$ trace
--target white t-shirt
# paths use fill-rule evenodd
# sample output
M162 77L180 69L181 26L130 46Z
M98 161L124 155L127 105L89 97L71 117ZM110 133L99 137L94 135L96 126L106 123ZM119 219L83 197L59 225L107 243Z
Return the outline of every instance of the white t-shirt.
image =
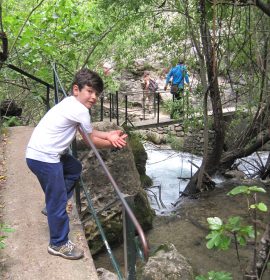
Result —
M81 124L84 129L87 133L91 133L93 129L91 123L90 115L88 109L73 96L71 96L66 98L49 110L41 120L34 130L27 147L26 154L26 158L52 163L60 162L60 157L69 146L75 137L78 125Z

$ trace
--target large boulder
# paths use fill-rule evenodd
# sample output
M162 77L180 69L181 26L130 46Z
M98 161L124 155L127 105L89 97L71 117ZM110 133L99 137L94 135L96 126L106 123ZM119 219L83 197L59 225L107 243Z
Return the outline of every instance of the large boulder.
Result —
M91 197L92 201L102 225L107 239L111 243L121 242L123 237L122 230L122 207L109 180L105 174L93 151L80 141L78 144L78 156L83 165L83 177L87 190ZM150 206L146 193L141 185L139 173L136 168L133 154L129 144L123 149L103 149L99 150L100 155L108 168L112 176L123 194L133 197L135 214L143 228L146 230L151 228L154 213ZM87 207L87 200L82 192L82 207L81 218L85 230L86 238L89 244L92 255L99 252L104 246L95 222ZM106 122L94 123L96 129L104 131L115 130L120 128L114 124Z
M140 273L138 273L138 279L143 280L180 280L178 279L185 280L193 280L194 278L192 267L188 263L184 256L181 255L177 250L174 245L170 243L167 243L162 245L155 251L154 255L150 257L146 264L142 269Z

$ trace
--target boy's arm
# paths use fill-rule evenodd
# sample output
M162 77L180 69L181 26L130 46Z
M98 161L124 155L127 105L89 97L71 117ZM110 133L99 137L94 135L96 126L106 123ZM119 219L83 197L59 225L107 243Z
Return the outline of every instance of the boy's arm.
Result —
M121 130L116 130L108 132L93 130L92 133L89 134L89 136L97 148L110 148L114 147L118 148L122 148L126 146L126 142L125 140L127 137L126 133L125 135Z

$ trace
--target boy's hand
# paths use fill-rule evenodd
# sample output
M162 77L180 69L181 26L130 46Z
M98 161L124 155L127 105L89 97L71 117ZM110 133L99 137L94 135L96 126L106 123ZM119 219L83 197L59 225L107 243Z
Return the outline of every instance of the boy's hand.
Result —
M122 148L127 145L125 139L129 136L126 134L122 134L124 133L120 130L116 130L108 132L107 140L111 142L112 146L116 147L117 148Z

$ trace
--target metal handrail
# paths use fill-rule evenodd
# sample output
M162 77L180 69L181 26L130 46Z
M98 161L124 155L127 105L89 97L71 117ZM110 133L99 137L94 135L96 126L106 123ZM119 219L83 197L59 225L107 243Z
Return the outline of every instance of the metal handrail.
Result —
M82 187L89 207L92 215L93 216L96 223L101 236L107 251L108 251L109 257L111 260L113 266L117 274L118 278L122 280L123 278L122 274L120 270L119 265L116 260L113 254L108 242L107 242L105 234L101 224L98 218L97 213L94 208L92 201L85 187L85 185L82 178L80 176L80 183Z

